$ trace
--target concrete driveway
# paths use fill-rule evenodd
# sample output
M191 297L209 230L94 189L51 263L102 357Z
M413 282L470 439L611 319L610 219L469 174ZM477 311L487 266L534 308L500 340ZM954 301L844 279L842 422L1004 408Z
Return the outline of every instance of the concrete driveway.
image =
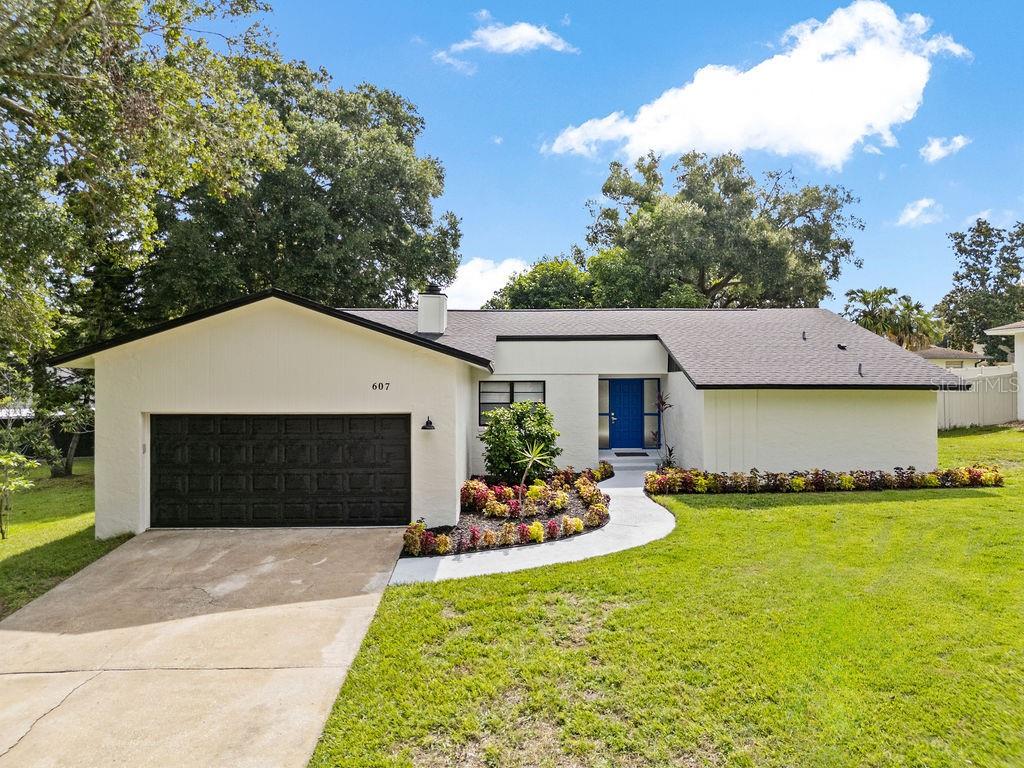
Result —
M0 630L0 767L135 766L306 766L347 669L356 654L400 553L402 530L388 529L319 529L151 531L136 537L3 621Z

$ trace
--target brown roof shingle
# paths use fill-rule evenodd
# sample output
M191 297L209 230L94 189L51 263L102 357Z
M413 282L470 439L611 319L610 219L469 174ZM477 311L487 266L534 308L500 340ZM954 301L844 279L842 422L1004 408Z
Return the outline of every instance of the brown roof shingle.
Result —
M795 308L787 309L717 310L655 309L553 310L449 310L447 332L434 340L461 351L493 360L495 343L502 338L587 338L615 336L656 336L697 388L889 388L962 389L970 386L964 380L924 361L921 357L823 308ZM416 331L416 310L357 310L344 311L407 332Z
M933 345L915 352L924 359L941 359L964 360L984 360L985 356L981 354L971 351L947 348Z

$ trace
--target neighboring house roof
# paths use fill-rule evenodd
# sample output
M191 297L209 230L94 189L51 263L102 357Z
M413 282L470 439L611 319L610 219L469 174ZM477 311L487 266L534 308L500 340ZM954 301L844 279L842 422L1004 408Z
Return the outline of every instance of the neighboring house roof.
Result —
M495 343L502 340L547 339L605 339L647 337L660 339L674 362L698 389L755 388L833 388L968 389L969 384L883 338L824 309L815 308L727 310L661 309L533 310L449 310L446 333L438 339L448 345L493 360ZM356 310L346 311L408 331L416 329L417 310Z
M10 419L15 420L25 420L34 418L34 412L30 406L22 404L12 404L0 408L0 421L5 421Z
M78 361L101 351L268 298L276 298L489 368L497 341L526 340L586 340L646 338L661 340L674 364L700 389L764 388L921 389L967 389L970 384L879 336L822 308L724 310L662 309L525 310L448 310L446 332L442 335L417 334L417 310L335 309L274 289L166 322L128 336L55 357L50 364L57 365Z
M985 330L987 335L1010 335L1019 332L1024 332L1024 320Z
M985 355L970 351L947 348L933 345L921 350L917 350L917 354L926 359L972 360L982 360L987 359Z

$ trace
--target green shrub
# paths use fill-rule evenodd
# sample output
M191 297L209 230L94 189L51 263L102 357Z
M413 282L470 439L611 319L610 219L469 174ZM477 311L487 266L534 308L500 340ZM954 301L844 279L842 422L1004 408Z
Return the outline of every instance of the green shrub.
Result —
M484 515L488 517L505 518L509 517L510 513L509 505L503 503L492 497L487 502L483 511Z
M852 476L848 474L841 474L838 479L838 489L844 491L853 491L856 486L855 482Z
M584 521L579 517L572 517L571 521L573 528L573 533L581 533L584 529Z
M792 492L801 492L805 490L806 486L806 481L804 477L800 476L795 476L790 479L789 487Z
M510 546L516 543L516 525L510 522L506 522L502 526L498 536L498 544L502 546Z
M403 536L403 552L411 556L417 556L421 554L422 546L422 536L426 529L424 521L422 519L407 526Z
M548 501L549 509L555 512L560 512L565 510L568 508L569 500L569 496L567 492L563 491L555 491L550 497Z
M530 486L526 492L526 496L527 500L535 504L539 504L543 503L547 500L549 493L548 487L543 481L539 481Z
M529 540L536 543L542 543L545 539L545 526L539 521L535 521L529 525Z
M553 412L544 403L520 402L488 412L489 421L480 437L484 444L484 457L487 474L510 483L519 482L523 469L522 457L531 445L540 445L553 460L562 452L555 444L559 434L553 427ZM529 484L547 471L541 464L529 467L526 480Z
M436 537L435 546L435 550L438 555L444 555L450 553L453 548L452 538L445 534L441 534Z

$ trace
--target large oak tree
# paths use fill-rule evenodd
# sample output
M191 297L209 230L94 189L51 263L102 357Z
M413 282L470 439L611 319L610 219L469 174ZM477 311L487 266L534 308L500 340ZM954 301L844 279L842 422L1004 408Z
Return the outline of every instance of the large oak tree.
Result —
M741 157L731 153L715 156L693 152L682 156L672 168L675 177L671 190L666 190L659 157L651 153L637 160L632 170L615 161L601 190L607 203L591 205L594 218L586 239L596 253L576 267L589 276L591 299L581 298L581 306L699 306L716 307L815 306L829 294L829 285L847 264L857 264L850 232L863 226L847 209L857 201L849 191L837 186L798 185L789 172L768 172L760 182L747 171ZM550 292L544 281L555 276L542 264L534 269L548 270L535 276L517 275L491 300L494 306L517 307L546 306L544 297ZM522 290L533 284L533 293Z
M138 2L107 2L103 0L1 0L0 25L0 206L0 343L23 356L47 344L53 312L49 287L55 270L75 275L84 262L101 254L114 263L131 264L150 249L155 223L153 204L157 192L176 194L202 181L221 196L239 192L250 179L253 169L276 164L288 140L277 116L243 80L251 73L271 70L278 61L261 27L251 22L251 15L266 8L259 0L142 0ZM214 27L227 33L205 32Z
M998 360L1006 360L1006 337L989 337L984 330L1024 319L1024 222L1019 222L1007 229L996 227L980 217L968 231L948 234L959 265L953 276L953 287L936 306L936 311L945 322L949 341L952 346L969 349L976 343L983 344L986 354Z
M159 208L158 246L138 279L143 312L148 320L158 320L269 287L285 289L333 306L404 306L429 280L444 284L454 279L459 260L460 229L456 216L447 212L435 220L432 202L443 193L444 173L438 159L417 154L416 142L425 125L413 105L395 93L366 85L350 90L331 87L329 75L295 63L257 85L263 101L274 109L291 136L293 148L282 167L260 173L252 189L224 200L206 185L195 186L179 196L162 196Z

